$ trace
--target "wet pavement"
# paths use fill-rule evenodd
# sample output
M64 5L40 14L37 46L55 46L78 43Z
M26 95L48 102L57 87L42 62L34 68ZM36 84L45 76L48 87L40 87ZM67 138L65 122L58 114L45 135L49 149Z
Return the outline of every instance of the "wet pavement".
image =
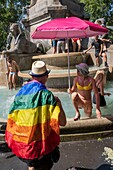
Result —
M74 141L70 142L61 142L60 147L61 156L59 162L55 164L54 165L52 169L53 170L75 170L73 169L82 170L113 170L113 167L111 166L113 159L113 137L109 137L107 138L102 138L104 139L99 138L94 140ZM27 170L27 166L16 157L17 156L12 155L12 153L8 150L4 148L6 147L2 144L1 146L0 144L0 170ZM105 154L107 155L103 155L103 153Z

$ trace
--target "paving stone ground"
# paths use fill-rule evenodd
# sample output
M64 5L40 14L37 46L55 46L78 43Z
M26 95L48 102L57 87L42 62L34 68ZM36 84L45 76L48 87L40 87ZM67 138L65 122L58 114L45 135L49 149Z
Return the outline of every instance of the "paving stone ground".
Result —
M108 153L108 155L103 155L105 147L113 149L113 137L109 137L107 138L102 138L104 139L99 138L94 140L76 141L68 142L61 142L60 147L61 156L59 162L55 164L54 165L52 169L53 170L66 170L70 168L70 170L74 170L74 169L81 170L113 170L113 168L111 164L112 159L113 159L109 154L113 155L113 153ZM17 156L12 155L12 153L8 151L3 148L3 145L0 145L0 170L27 170L27 166L16 157ZM109 157L110 158L109 161L109 162L105 159Z

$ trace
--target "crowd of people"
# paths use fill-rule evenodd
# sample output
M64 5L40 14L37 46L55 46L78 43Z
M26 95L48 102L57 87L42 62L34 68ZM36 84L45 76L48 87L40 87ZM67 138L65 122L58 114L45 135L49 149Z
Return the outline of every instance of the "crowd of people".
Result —
M52 42L52 50L53 48L52 52L53 54L58 53L63 53L67 52L67 48L69 48L70 48L71 45L72 47L71 53L72 52L82 52L83 54L87 53L90 49L94 47L95 51L95 55L96 65L97 66L99 67L102 63L102 60L105 67L108 67L107 58L107 53L106 55L107 49L107 47L112 43L110 39L108 38L108 34L109 33L93 37L91 38L93 39L91 43L88 43L89 45L88 49L84 50L82 42L82 39L78 38L70 38L69 40L65 39L53 39ZM101 20L97 20L96 24L98 24L104 27L106 26L102 23L102 21ZM67 47L67 43L68 43L68 47Z
M83 51L82 46L82 39L78 38L73 38L68 40L70 43L71 41L70 45L69 44L68 49L71 44L72 48L71 52L82 52L82 54L83 54L87 53L90 49L94 47L95 51L95 55L96 65L97 66L99 67L102 63L102 60L105 67L108 67L107 58L107 53L106 55L107 49L107 44L110 44L111 42L111 40L106 38L105 34L104 36L95 36L93 39L93 40L88 48L89 49L87 49ZM53 40L52 41L52 52L53 54L58 53L63 53L67 52L67 41L66 39L55 39Z
M71 50L72 48L71 52L80 52L82 48L80 47L82 47L81 42L82 40L79 38L73 38L68 40L66 39L56 39L52 40L52 52L53 54L58 53L63 53L67 52L67 48L69 48L66 46L70 45L68 46L71 46ZM67 44L69 45L66 44L69 43Z

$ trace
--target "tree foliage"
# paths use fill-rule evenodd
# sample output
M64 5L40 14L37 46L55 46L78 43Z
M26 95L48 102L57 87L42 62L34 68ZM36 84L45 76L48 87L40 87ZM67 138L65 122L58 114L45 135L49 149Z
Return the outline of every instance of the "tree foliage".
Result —
M86 14L89 16L90 20L94 22L95 21L100 18L104 18L106 23L106 26L113 26L113 0L81 0L79 1L85 4L84 10L85 9ZM111 29L109 29L108 39L109 37L112 41L113 37L113 30Z
M11 23L17 22L22 12L22 7L24 7L30 2L26 0L3 0L1 1L0 2L0 51L4 50L6 46L6 41L9 30L9 27Z
M85 10L86 14L89 14L90 15L90 19L93 21L95 21L97 19L101 18L105 18L106 24L109 25L113 25L113 0L79 0L85 4Z

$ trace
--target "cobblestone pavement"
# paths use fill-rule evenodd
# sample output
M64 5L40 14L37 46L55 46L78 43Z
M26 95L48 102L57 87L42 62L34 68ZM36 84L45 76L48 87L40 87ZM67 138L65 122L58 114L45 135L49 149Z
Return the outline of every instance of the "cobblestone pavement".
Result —
M105 138L103 139L99 138L95 140L76 141L68 142L63 142L60 144L60 148L61 156L59 162L55 164L54 165L52 169L53 170L75 170L73 169L80 170L113 170L113 167L111 166L113 159L113 137L108 137L110 138ZM5 149L4 145L0 145L0 170L27 170L27 165L22 162L8 150L6 149Z

